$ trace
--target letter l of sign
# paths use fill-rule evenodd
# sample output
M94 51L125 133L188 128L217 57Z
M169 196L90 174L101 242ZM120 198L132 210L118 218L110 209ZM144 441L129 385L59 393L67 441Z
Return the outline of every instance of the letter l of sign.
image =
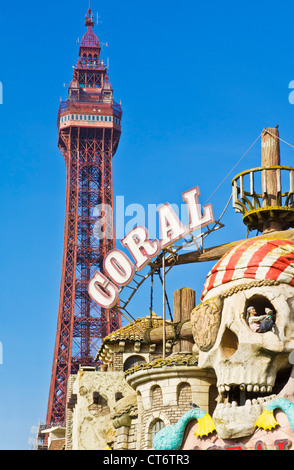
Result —
M214 222L213 208L211 204L206 204L208 205L203 206L203 215L201 212L201 206L198 201L198 196L201 194L198 186L187 191L182 194L183 199L187 205L188 212L189 216L189 231L192 232L210 224Z

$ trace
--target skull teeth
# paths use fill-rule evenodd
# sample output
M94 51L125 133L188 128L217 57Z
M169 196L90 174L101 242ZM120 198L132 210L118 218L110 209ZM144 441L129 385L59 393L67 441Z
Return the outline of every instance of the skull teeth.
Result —
M232 406L232 407L256 404L260 404L273 398L273 395L269 396L264 395L272 392L272 387L268 385L248 384L241 383L243 384L237 385L220 384L218 387L219 394L216 400L218 404L223 404L227 406Z
M245 406L250 406L264 403L268 402L272 400L277 396L273 394L273 395L268 396L264 397L259 397L255 399L247 399L245 403ZM228 402L224 402L220 396L219 395L216 401L218 402L218 406L223 406L227 408L234 407L232 408L237 407L239 406L237 402L237 401Z
M250 384L246 385L247 384L242 384L239 386L240 390L240 391L244 391L258 393L269 393L273 390L271 386L266 386L264 385L260 386L256 384L254 385ZM229 392L233 386L231 385L219 385L218 388L219 393Z

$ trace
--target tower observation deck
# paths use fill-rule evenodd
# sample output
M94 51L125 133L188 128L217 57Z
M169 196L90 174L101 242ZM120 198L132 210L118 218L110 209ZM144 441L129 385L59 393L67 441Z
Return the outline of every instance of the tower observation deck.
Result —
M103 260L107 252L115 247L115 239L113 209L113 192L112 159L117 149L121 133L122 110L120 105L114 101L112 85L109 81L108 70L100 59L100 49L99 39L93 31L95 22L90 6L85 19L86 32L81 41L78 59L68 91L68 98L60 104L58 115L58 146L66 164L66 202L63 257L57 329L46 422L47 426L64 425L66 420L67 387L69 375L77 372L80 366L95 366L94 359L103 338L121 326L119 311L101 309L88 295L88 283L96 271L103 271ZM102 222L98 232L93 229L100 216Z

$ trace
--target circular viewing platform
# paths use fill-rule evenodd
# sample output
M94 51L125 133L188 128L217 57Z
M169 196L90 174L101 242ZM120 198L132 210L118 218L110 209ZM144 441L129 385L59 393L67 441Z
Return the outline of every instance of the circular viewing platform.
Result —
M232 179L233 205L235 211L243 214L243 223L251 230L258 230L262 232L267 224L273 222L278 222L283 230L289 229L294 226L294 186L293 177L294 167L275 165L273 166L261 167L248 170L240 173Z

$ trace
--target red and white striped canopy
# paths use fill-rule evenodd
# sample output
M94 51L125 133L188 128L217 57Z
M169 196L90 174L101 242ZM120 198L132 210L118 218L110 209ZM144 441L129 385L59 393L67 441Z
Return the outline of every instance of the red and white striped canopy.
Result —
M212 270L208 273L202 294L201 301L209 291L213 288L227 283L234 280L244 279L263 280L276 280L280 282L286 283L294 286L294 243L288 240L284 240L275 238L261 238L247 240L236 246L226 253L215 265Z

